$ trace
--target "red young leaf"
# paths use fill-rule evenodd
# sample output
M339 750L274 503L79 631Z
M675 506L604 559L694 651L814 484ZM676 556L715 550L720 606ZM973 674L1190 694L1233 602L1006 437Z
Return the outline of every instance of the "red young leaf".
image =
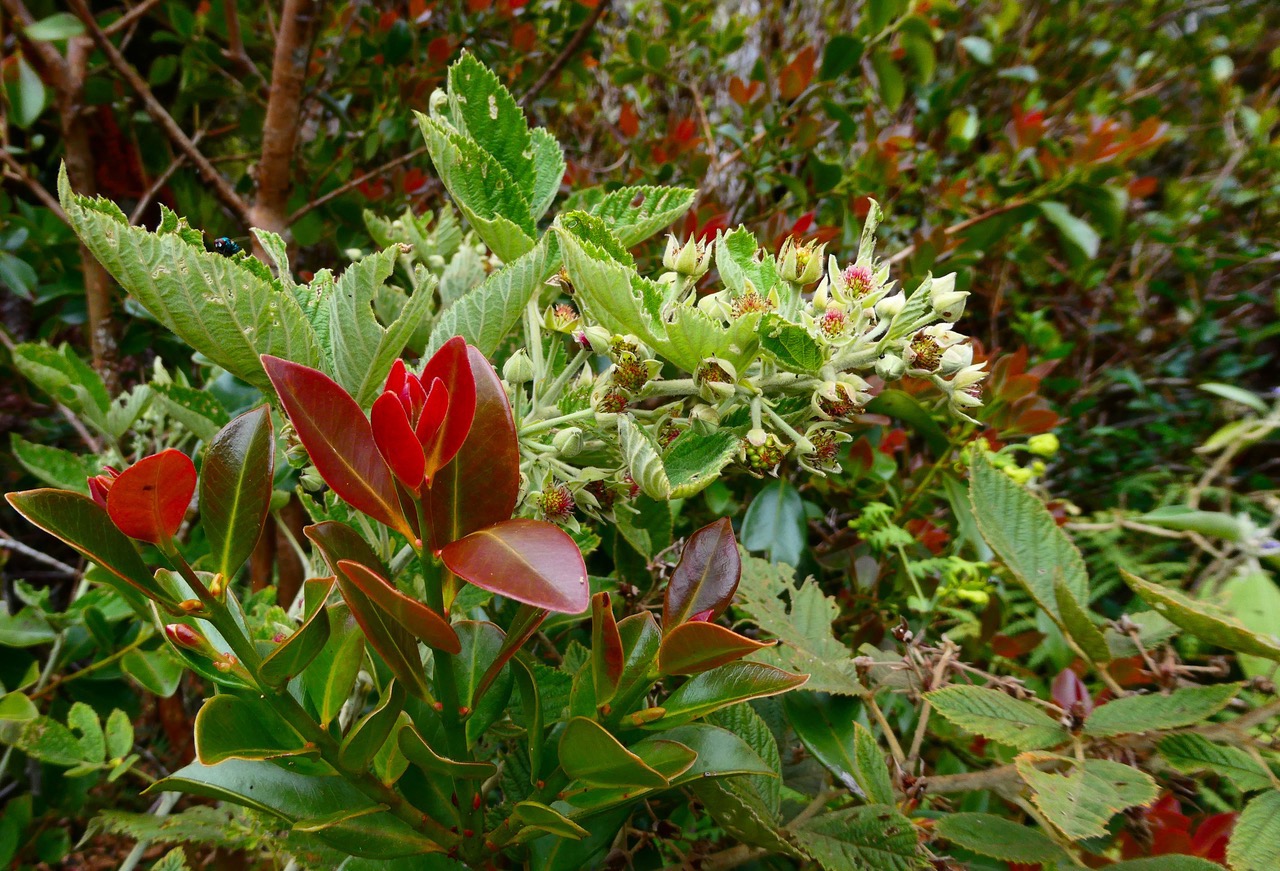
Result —
M686 622L675 627L663 639L659 653L659 667L662 674L695 674L732 662L758 650L772 646L776 643L759 642L746 637L718 624L703 622Z
M402 512L392 475L375 444L370 424L354 399L339 385L323 373L305 366L264 354L262 363L290 419L318 472L339 497L360 511L411 538L415 537Z
M444 387L447 406L443 423L421 443L426 459L426 475L431 478L457 454L471 432L477 405L477 389L470 359L468 346L462 337L456 336L444 343L426 364L420 378L425 387L429 384L428 407L424 409L421 420L425 421L431 409L430 395L440 388L433 382L438 378ZM428 433L419 431L419 439Z
M360 535L344 524L336 521L325 521L305 528L304 533L317 546L336 575L341 592L369 643L400 682L417 697L430 700L431 693L426 681L416 639L399 623L392 619L340 571L339 563L346 561L358 563L379 576L386 571L378 557Z
M1093 703L1088 691L1076 672L1068 668L1062 670L1053 681L1052 688L1052 697L1055 703L1065 712L1081 718L1089 716L1093 709Z
M482 529L446 546L440 554L446 566L457 576L481 588L536 607L558 612L576 614L585 610L589 602L589 590L585 565L577 545L565 532L550 523L527 519L513 519Z
M713 619L725 610L736 590L741 576L741 560L730 519L722 518L695 532L688 540L665 593L662 624L664 633L670 632L672 628L690 619L691 615L710 610L711 614L705 619Z
M416 492L423 482L425 470L425 458L420 444L410 424L400 400L391 392L384 392L374 401L370 416L370 424L374 439L379 452L394 474L408 489Z
M494 369L477 349L473 347L468 349L476 396L476 406L472 428L475 437L466 440L453 460L437 473L424 499L430 520L430 547L436 550L471 533L510 518L516 506L520 485L519 452L514 420L506 394Z
M405 595L376 572L356 561L343 559L338 561L338 568L346 578L395 621L429 646L455 655L461 652L458 636L448 621L425 605Z
M613 698L623 671L624 655L623 646L617 623L613 613L609 594L603 591L592 597L592 634L591 653L593 676L597 705L604 704Z
M195 490L197 482L196 468L188 456L177 450L169 449L145 458L123 471L113 483L107 496L107 511L116 527L129 537L156 544L170 540L180 527Z

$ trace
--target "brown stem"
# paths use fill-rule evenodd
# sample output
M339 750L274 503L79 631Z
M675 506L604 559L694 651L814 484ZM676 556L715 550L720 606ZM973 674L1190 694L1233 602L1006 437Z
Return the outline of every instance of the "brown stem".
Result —
M146 82L116 47L99 25L84 0L68 0L69 6L85 25L89 35L110 64L141 101L145 110L180 152L185 154L212 189L214 194L231 213L244 224L250 224L250 213L247 205L230 184L201 152L154 95Z
M537 81L520 99L520 105L525 106L531 101L554 79L573 57L596 26L611 4L611 0L601 0L595 8L568 41L560 53Z
M261 157L258 166L258 195L249 213L249 225L282 234L287 230L289 218L286 208L293 180L291 171L297 139L304 84L310 58L311 36L316 25L317 3L312 0L285 0L275 49L268 100L264 122ZM261 253L256 238L254 244L255 253Z
M977 224L1028 204L1029 200L1018 198L1010 201L980 214L963 220L955 224L944 228L943 233L947 236L952 236L962 232ZM885 260L888 264L894 264L910 257L916 251L916 246L912 243Z
M0 148L0 159L9 171L7 174L21 183L47 208L61 220L65 223L69 223L67 216L56 199L49 191L34 178L28 174L20 162L10 153L6 150Z
M112 36L126 29L139 20L163 0L145 0L124 13L121 17L103 29L106 36Z

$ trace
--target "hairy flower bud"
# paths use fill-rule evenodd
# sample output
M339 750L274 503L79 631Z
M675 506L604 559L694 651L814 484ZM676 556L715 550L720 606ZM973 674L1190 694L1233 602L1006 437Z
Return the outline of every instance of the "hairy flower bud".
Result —
M1027 448L1034 454L1045 457L1050 457L1057 453L1060 447L1060 442L1056 435L1052 433L1042 433L1032 436L1027 442Z
M784 242L778 258L780 276L784 281L803 286L813 283L822 275L824 244L798 244L794 237L789 237Z
M954 375L962 369L971 365L973 358L973 346L967 343L950 346L943 351L938 368L939 375L947 376Z
M890 319L896 316L905 308L906 302L905 294L901 291L881 299L881 300L875 304L875 312L880 318Z
M663 259L663 265L666 269L694 280L702 277L709 269L713 244L700 241L691 237L682 247L674 235L669 234Z
M502 375L504 380L513 385L521 384L533 380L535 374L532 362L525 350L521 348L511 355L503 365Z
M557 432L553 437L552 444L562 457L569 458L581 453L585 442L582 429L575 427L570 427Z
M907 370L907 363L897 354L886 353L877 360L875 366L875 373L886 382L896 381L904 376Z

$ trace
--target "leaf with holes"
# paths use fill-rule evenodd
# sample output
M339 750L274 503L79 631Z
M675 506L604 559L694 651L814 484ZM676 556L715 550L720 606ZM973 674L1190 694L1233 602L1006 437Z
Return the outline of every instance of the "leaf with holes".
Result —
M796 843L826 871L907 871L924 867L924 859L918 852L916 831L911 822L893 807L884 805L866 805L820 815L806 822L793 832Z
M1280 639L1253 632L1233 616L1208 603L1193 600L1177 590L1146 581L1122 569L1121 574L1128 585L1160 614L1171 622L1200 639L1233 651L1280 662Z

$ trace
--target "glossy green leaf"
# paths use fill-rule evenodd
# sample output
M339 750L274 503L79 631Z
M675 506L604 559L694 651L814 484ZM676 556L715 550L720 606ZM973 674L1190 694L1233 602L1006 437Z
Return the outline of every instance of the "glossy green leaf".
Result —
M302 673L320 653L328 642L331 628L328 613L324 608L318 606L294 633L287 638L264 659L257 675L270 686L281 686L290 679ZM327 598L337 579L333 577L325 579L315 579L306 583L322 588L317 594L321 603Z
M411 726L399 730L397 738L401 750L410 762L428 774L433 774L457 779L483 781L493 776L497 771L496 766L488 762L466 762L449 759L436 753L415 729Z
M518 655L511 659L511 670L519 693L529 755L529 782L535 786L540 777L545 735L542 694L532 666Z
M155 695L164 698L172 696L179 686L183 672L183 665L166 646L151 650L134 649L125 654L121 660L122 671L135 680L142 688Z
M402 686L393 679L383 690L375 706L350 728L341 745L341 760L344 766L357 770L367 767L379 750L391 736L404 705L406 695Z
M41 612L34 608L27 607L12 615L0 610L0 644L7 648L26 648L50 643L57 638L58 633Z
M782 699L788 720L807 750L825 766L845 788L875 804L893 804L896 800L884 754L870 732L855 720L861 704L848 697L809 692L789 693Z
M638 614L631 615L618 622L619 637L622 643L623 664L614 695L610 703L614 716L628 713L648 692L658 677L657 658L659 654L662 636L652 612L644 611Z
M798 675L758 662L735 662L695 675L673 692L663 703L667 714L650 726L654 728L668 728L690 722L723 707L740 702L780 694L804 685L809 675Z
M807 526L802 499L798 490L787 481L780 479L768 484L757 493L748 508L742 522L742 545L747 551L763 551L772 562L794 566L798 565L807 543Z
M320 371L264 354L262 363L298 435L320 475L341 499L362 512L409 537L415 538L403 514L391 473L375 445L370 424L355 400L333 380Z
M497 676L492 677L482 696L479 691L493 664L504 662L514 652L505 646L505 635L500 628L491 622L479 621L460 621L455 625L460 643L460 652L448 660L453 672L459 705L470 710L465 720L468 741L474 742L504 712L514 685L514 677L509 666L499 665Z
M270 504L274 471L274 437L268 406L261 406L236 418L224 427L210 442L200 474L200 505L203 527L209 540L214 569L230 581L248 558L261 534Z
M1247 804L1237 820L1228 845L1227 860L1233 871L1271 871L1280 865L1280 790L1272 790L1255 797Z
M1140 522L1167 529L1192 531L1207 536L1237 542L1243 538L1246 533L1238 517L1225 512L1217 512L1192 509L1186 506L1169 506L1141 515L1134 519Z
M660 788L668 786L668 779L645 763L639 756L629 750L599 724L583 717L575 717L569 721L560 738L559 747L560 764L569 777L587 784L604 787L642 787Z
M425 701L433 699L425 678L421 657L414 636L371 600L341 572L339 564L346 559L364 566L379 575L386 573L380 561L369 546L353 529L335 521L326 521L306 528L304 532L319 548L333 571L337 572L337 581L342 594L369 643L406 690Z
M980 854L1005 861L1029 864L1043 864L1066 861L1065 853L1057 843L1034 827L991 814L979 813L954 813L941 816L934 827L937 834L952 843Z
M220 694L206 701L197 715L194 730L196 756L204 765L214 765L228 759L257 760L280 758L315 752L297 732L266 703L230 694Z
M1216 685L1177 689L1167 695L1163 694L1136 695L1112 700L1098 707L1090 714L1085 723L1085 733L1095 737L1108 737L1123 734L1172 729L1199 723L1221 710L1238 694L1241 684L1220 684Z
M741 574L741 562L730 519L722 518L698 530L690 536L669 582L664 596L662 626L665 634L696 615L702 615L700 619L713 620L725 611L737 588Z
M505 521L473 533L446 546L440 554L447 568L460 578L481 588L539 608L571 614L581 613L588 607L590 595L585 565L581 553L571 537L551 523L521 518Z
M1186 631L1207 642L1234 651L1280 662L1280 639L1251 631L1236 618L1209 603L1192 600L1180 591L1149 582L1121 569L1121 575L1130 587L1164 617Z
M925 867L924 859L918 852L916 829L895 807L883 805L866 805L818 815L804 823L792 833L798 845L827 871L907 871Z
M358 589L393 621L406 629L418 639L429 646L456 655L460 649L456 633L446 619L420 602L402 593L383 577L359 562L350 560L340 560L338 567L344 578Z
M157 584L130 540L116 528L105 510L87 496L66 491L44 489L9 493L6 498L15 510L37 526L66 543L86 558L96 563L123 582L137 589L149 598L164 603L173 603L174 599Z
M430 521L430 546L436 550L476 532L509 519L515 509L520 490L519 450L513 415L504 388L493 367L475 347L469 347L468 353L476 391L476 409L469 437L451 462L438 472L424 500Z
M1055 746L1065 741L1068 735L1064 727L1041 708L1031 702L1013 698L1000 690L975 686L954 685L925 694L935 711L960 729L1024 750L1036 749Z
M385 810L365 811L379 807L342 777L304 774L287 770L272 763L232 759L214 766L192 763L149 788L155 791L175 791L240 805L272 815L289 823L333 817L336 821L316 832L316 836L330 845L355 856L372 859L387 859L442 851L446 849Z
M983 537L1040 606L1057 620L1061 619L1054 587L1061 579L1077 602L1087 602L1089 598L1089 580L1083 557L1041 501L997 468L980 452L971 453L972 461L971 498L976 519Z
M324 647L312 662L312 667L302 671L302 682L305 692L317 712L319 722L326 727L336 718L350 695L364 661L364 635L346 603L340 603L325 608L330 627L329 637Z
M759 642L741 635L721 625L700 621L682 623L673 629L663 638L659 654L659 671L665 675L689 675L703 672L740 659L754 652L774 646L777 642Z
M513 809L513 816L524 826L564 838L580 839L588 834L588 830L580 826L552 808L534 801L524 801L516 804Z

